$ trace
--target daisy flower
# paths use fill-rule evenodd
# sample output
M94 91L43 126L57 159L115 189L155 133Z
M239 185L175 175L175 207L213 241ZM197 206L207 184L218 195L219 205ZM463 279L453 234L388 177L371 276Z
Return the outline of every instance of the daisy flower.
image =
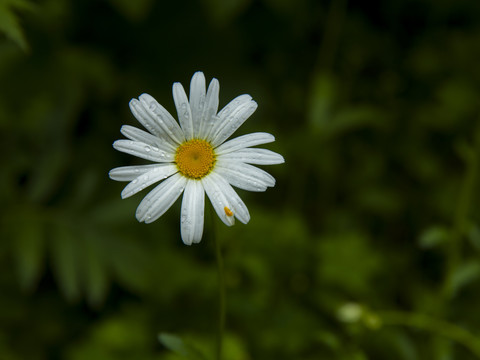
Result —
M234 99L218 113L219 97L219 83L217 79L213 79L206 90L205 78L202 72L196 72L191 79L189 99L180 83L173 83L173 96L178 116L179 124L170 113L151 96L143 93L138 99L132 99L129 104L132 113L148 132L128 125L122 126L121 132L127 139L117 140L112 144L116 150L154 162L153 164L113 168L109 173L111 179L119 181L130 181L121 194L122 198L127 198L155 183L161 182L146 195L136 210L136 217L140 222L151 223L163 215L175 202L183 192L181 211L181 236L184 243L188 245L200 242L203 234L205 197L206 193L220 219L228 226L233 225L235 218L246 224L250 219L249 210L231 185L244 190L260 192L275 185L275 179L268 173L252 165L268 165L284 163L283 156L269 150L251 147L275 141L273 135L261 132L245 135L226 141L256 110L258 104L248 95L241 95Z

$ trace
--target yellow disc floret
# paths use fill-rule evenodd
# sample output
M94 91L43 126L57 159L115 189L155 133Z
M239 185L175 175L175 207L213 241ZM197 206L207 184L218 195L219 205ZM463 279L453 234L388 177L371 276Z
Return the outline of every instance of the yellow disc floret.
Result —
M214 166L216 159L213 148L209 142L199 139L192 139L183 143L176 149L175 160L178 170L186 177L193 179L200 179L210 173Z

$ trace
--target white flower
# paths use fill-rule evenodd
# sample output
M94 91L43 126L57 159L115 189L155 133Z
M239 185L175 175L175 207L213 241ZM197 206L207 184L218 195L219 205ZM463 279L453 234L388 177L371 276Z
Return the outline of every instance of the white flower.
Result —
M200 242L203 234L205 191L217 214L224 223L229 226L234 225L234 217L246 224L250 218L248 209L231 185L249 191L263 191L275 185L275 180L270 174L250 164L267 165L284 163L282 156L269 150L251 147L275 141L273 135L259 132L241 136L225 142L245 121L257 109L257 103L248 95L240 95L217 113L219 101L219 81L213 78L206 92L205 78L202 72L198 72L193 75L190 86L190 95L189 100L181 83L173 84L173 96L178 115L180 126L175 120L154 98L147 94L142 94L138 99L132 99L129 104L133 115L149 132L127 125L122 126L121 133L130 140L118 140L113 143L114 149L154 162L154 164L114 168L108 173L111 179L119 181L130 181L121 194L122 198L130 197L148 186L161 181L140 203L135 214L139 222L151 223L164 214L184 191L181 209L181 234L183 242L188 245Z

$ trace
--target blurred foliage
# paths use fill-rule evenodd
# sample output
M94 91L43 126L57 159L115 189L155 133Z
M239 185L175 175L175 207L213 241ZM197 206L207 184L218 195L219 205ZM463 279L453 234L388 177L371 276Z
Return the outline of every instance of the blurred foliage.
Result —
M134 1L0 0L0 199L0 359L82 359L210 359L213 351L216 309L216 269L209 219L202 244L186 248L179 238L179 204L151 226L136 222L133 212L144 194L120 201L121 184L107 179L109 168L143 162L112 150L122 124L136 125L127 101L147 91L174 113L170 84L180 80L185 86L197 69L221 80L221 106L238 94L249 93L261 106L239 132L269 131L278 139L268 147L283 154L287 163L267 169L277 178L277 186L263 194L239 192L253 215L249 224L226 228L215 219L218 235L224 244L227 290L227 331L223 358L232 360L269 359L399 360L480 358L480 315L476 310L480 297L480 202L478 165L480 156L480 2L464 0L374 1L320 0L260 0Z

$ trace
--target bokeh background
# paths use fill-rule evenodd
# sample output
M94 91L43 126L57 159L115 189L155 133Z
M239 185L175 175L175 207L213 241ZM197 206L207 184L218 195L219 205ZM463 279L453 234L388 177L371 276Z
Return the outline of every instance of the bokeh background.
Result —
M480 227L478 170L480 151L480 1L468 0L225 0L160 1L148 0L0 0L0 360L212 359L217 309L217 282L212 231L223 241L227 289L227 327L224 359L443 360L480 358ZM253 215L249 224L227 228L215 218L213 231L208 217L203 242L187 248L179 236L179 203L151 226L136 222L134 210L146 192L121 201L122 184L110 180L106 174L112 167L147 163L112 149L122 124L138 125L128 109L128 100L147 91L174 114L171 84L178 80L188 88L191 75L199 70L220 80L220 107L239 94L248 93L260 104L258 110L235 135L263 130L275 134L277 142L264 146L283 154L287 163L266 168L277 180L277 186L264 193L239 192Z

